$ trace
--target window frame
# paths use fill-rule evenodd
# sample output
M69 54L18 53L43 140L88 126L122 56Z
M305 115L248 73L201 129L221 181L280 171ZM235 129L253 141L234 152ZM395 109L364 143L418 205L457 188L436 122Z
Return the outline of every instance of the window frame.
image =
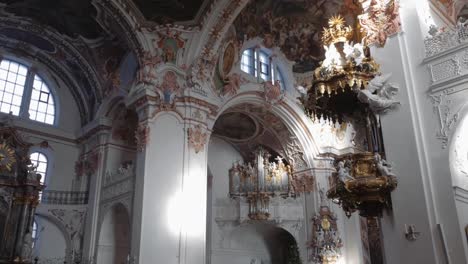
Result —
M263 48L257 47L252 47L243 49L241 57L240 67L240 71L251 76L257 80L257 82L275 81L279 81L282 91L286 90L285 81L285 77L277 60L272 56L270 51ZM250 63L253 66L247 65L243 62L245 52L249 52L254 56L248 56L251 58ZM265 64L267 68L268 73L262 72L263 64ZM263 62L261 57L268 59L268 63ZM243 69L248 68L253 70L248 72ZM264 75L266 79L262 78Z
M45 156L47 160L47 166L45 175L42 175L43 183L45 187L44 190L46 190L49 184L51 176L51 172L54 164L53 154L51 150L38 147L31 147L28 154L29 159L33 153L39 153Z
M44 71L40 66L27 60L16 57L5 55L0 55L0 62L4 60L10 61L21 65L27 68L26 80L23 89L23 93L19 113L18 115L12 115L13 117L18 119L27 120L36 124L39 124L47 126L57 127L59 123L60 113L59 108L60 101L58 98L56 91L57 84L52 77L48 71ZM34 75L39 77L49 90L50 94L54 103L54 120L52 124L35 120L30 118L29 111L34 82ZM0 111L0 115L9 115L9 113L1 112Z

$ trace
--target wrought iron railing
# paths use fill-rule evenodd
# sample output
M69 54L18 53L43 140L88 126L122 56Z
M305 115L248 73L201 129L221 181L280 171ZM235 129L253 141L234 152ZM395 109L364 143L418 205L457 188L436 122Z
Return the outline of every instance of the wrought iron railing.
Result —
M72 205L87 204L88 202L88 192L83 192L63 191L47 190L42 192L41 199L41 203L46 204Z
M426 57L430 57L451 49L456 47L464 43L468 43L468 25L459 24L453 29L449 29L445 31L440 31L432 34L432 36L426 38L424 42L425 42L425 47ZM435 28L432 30L436 30Z

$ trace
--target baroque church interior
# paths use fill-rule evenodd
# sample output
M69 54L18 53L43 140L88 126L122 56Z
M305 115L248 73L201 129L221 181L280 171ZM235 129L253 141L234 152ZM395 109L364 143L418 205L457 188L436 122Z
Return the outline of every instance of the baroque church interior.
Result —
M468 15L468 0L82 0L0 0L0 264L13 263L34 264L151 264L303 264L310 263L337 264L459 264L468 263Z

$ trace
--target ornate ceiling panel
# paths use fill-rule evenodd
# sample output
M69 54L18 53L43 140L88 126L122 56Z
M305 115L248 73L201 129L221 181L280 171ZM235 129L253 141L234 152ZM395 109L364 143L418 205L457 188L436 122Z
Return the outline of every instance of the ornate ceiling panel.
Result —
M341 14L346 17L352 19L359 11L359 4L352 0L266 0L264 1L251 1L243 10L236 19L234 23L236 31L237 39L241 45L245 41L258 36L263 38L265 47L270 48L275 46L279 47L289 60L296 62L293 68L294 72L304 72L313 70L317 67L323 53L320 40L320 36L322 29L326 24L329 17L335 14Z

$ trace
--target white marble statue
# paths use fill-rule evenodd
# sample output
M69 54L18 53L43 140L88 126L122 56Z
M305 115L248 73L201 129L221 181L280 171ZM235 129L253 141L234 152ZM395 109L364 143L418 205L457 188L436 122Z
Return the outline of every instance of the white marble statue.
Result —
M361 90L358 93L358 98L361 102L369 104L369 106L375 114L380 114L386 111L391 109L400 103L396 100L394 98L397 93L399 89L395 84L389 83L388 84L388 80L392 74L384 74L386 75L377 76L368 83L367 89Z
M350 169L345 167L345 162L343 161L339 161L337 171L339 180L343 182L343 183L347 180L352 180L354 179L350 174Z
M31 233L27 232L24 234L23 241L23 242L21 250L21 260L24 262L29 262L31 261L32 249L32 245L33 241Z
M342 58L340 54L333 43L328 46L324 46L325 52L325 58L322 63L322 67L323 67L330 71L335 67L341 67L344 63Z
M345 54L346 59L349 60L353 59L355 61L356 65L360 65L365 57L364 52L364 47L361 43L357 43L353 45L353 43L349 44L348 42L345 42L343 51Z
M384 159L381 158L380 154L376 153L375 153L374 157L377 167L378 170L382 176L396 176L392 171L391 165Z

